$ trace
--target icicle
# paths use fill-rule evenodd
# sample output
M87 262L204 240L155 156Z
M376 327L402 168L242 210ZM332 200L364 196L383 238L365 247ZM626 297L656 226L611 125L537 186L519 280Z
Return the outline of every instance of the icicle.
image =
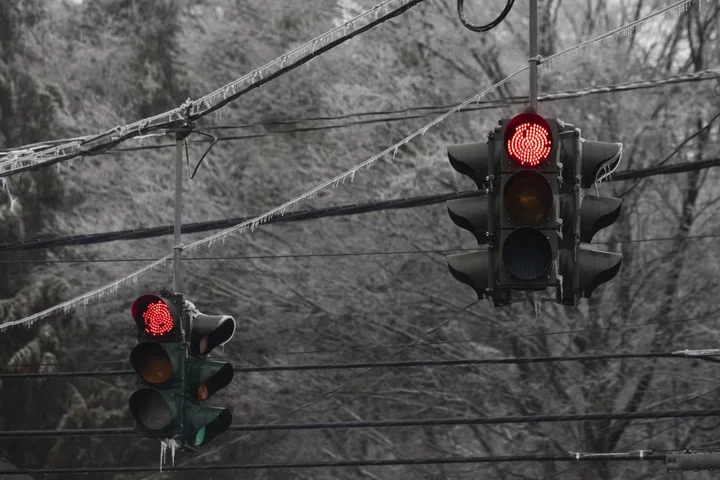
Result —
M162 472L162 468L165 461L165 457L167 446L167 445L164 440L161 440L160 453L160 466L159 471Z
M539 300L536 293L534 292L533 291L533 296L532 298L534 306L535 312L535 316L537 319L540 315L540 307Z
M395 158L398 152L398 147L395 147L393 151L392 158L394 161L395 159Z
M564 295L563 284L564 279L562 275L559 274L555 276L558 282L559 296L562 299Z
M350 180L351 178L351 183L354 183L356 170L353 170L351 173Z

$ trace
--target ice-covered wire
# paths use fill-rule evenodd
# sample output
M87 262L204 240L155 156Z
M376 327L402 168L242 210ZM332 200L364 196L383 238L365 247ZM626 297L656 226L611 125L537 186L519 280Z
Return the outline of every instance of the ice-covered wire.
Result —
M457 199L468 198L484 194L478 190L455 192L368 202L292 212L280 217L274 217L267 220L266 224L302 221L331 217L352 215L389 210L422 207ZM99 233L38 239L15 243L0 244L0 253L11 251L27 251L39 249L68 246L96 244L120 240L129 240L159 237L173 233L173 225L160 226ZM635 179L642 179L658 175L669 175L694 171L720 166L720 158L690 162L686 162L660 167L652 167L645 169L624 171L613 175L608 181L625 181ZM183 224L181 233L196 233L227 228L248 220L247 217L235 218ZM717 234L701 234L682 237L658 237L624 240L618 243L633 243L675 240L679 238L696 239L717 237ZM7 260L0 263L22 263L22 260Z
M236 232L244 233L248 228L252 231L275 216L283 215L291 208L305 200L314 198L319 191L331 186L335 188L348 179L352 182L358 171L371 167L373 163L390 154L394 158L400 148L417 137L425 134L428 129L436 126L455 113L475 102L481 100L484 96L498 88L529 68L525 66L478 94L472 97L387 149L328 181L322 183L303 194L261 215L218 233L192 243L185 247L183 253L195 250L202 246L212 246L217 241L224 241L230 235ZM166 262L174 255L172 253L139 270L104 287L97 289L68 301L21 319L9 321L0 324L0 331L12 326L33 322L37 320L71 308L75 305L117 290L120 285L137 279L140 275ZM554 54L549 58L557 59L583 46L587 46L620 32L635 28L644 21L663 15L675 8L685 6L695 0L682 0L674 5L658 11L620 28ZM376 19L382 18L381 9L387 9L389 5L400 1L389 0L374 8ZM192 111L192 102L186 102L176 113L184 123L187 119L184 115L189 106ZM410 0L387 15L395 15L401 9L409 8L422 0ZM127 136L128 126L116 135L118 142L122 132ZM3 162L0 160L0 176L4 175L2 171ZM208 111L215 108L206 101ZM137 127L140 131L142 126L138 123ZM279 63L283 65L287 59ZM333 29L328 35L337 30ZM223 102L219 101L216 106Z
M300 123L348 119L353 117L394 115L422 111L429 111L422 114L376 119L302 129L292 129L261 133L236 138L257 138L277 134L341 128L350 126L421 118L435 114L439 110L447 110L454 105L429 105L401 109L358 112L352 112L344 114L301 118L286 120L263 121L245 124L204 126L203 130L239 129L279 125L292 125ZM639 90L660 87L667 85L712 80L720 80L720 66L698 72L667 77L662 79L637 81L623 84L594 87L578 90L552 93L538 97L538 101L552 101L578 98L589 95ZM521 97L508 97L503 101L482 101L476 106L469 107L458 113L471 112L506 107L510 105L527 103L527 96ZM116 149L111 152L142 150L176 146L173 142L169 144ZM91 137L78 137L44 142L36 144L45 148L56 143L65 143L81 140L86 140ZM31 144L19 147L0 149L0 158L29 149ZM161 131L136 137L135 140L166 135L167 131ZM1 185L4 178L0 178ZM720 87L720 82L716 87Z
M502 12L491 22L485 25L478 25L474 24L467 19L464 12L464 0L457 0L457 8L458 16L463 26L472 31L477 32L486 32L496 27L504 20L511 10L515 0L507 0L506 4Z

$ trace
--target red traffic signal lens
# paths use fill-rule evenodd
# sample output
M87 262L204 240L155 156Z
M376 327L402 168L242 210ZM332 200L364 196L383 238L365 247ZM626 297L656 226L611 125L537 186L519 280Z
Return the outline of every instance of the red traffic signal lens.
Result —
M503 201L504 207L511 219L520 225L533 225L539 223L549 215L553 204L553 193L549 183L542 175L534 171L524 170L513 175L504 186Z
M174 326L174 321L171 313L166 303L160 300L148 304L142 314L145 332L153 336L163 336L172 330Z
M508 156L519 165L525 167L536 167L548 160L552 149L553 140L550 126L544 118L534 113L525 113L515 117L509 121L505 130L504 145Z

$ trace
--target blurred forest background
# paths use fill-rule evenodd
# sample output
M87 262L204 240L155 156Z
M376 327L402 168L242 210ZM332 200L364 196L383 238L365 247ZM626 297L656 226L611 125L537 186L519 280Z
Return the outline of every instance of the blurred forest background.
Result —
M620 220L596 239L602 248L624 254L622 272L576 309L543 304L538 315L525 303L496 311L449 275L443 254L421 252L474 247L473 236L451 224L444 205L267 226L235 237L200 254L228 259L183 262L184 291L203 312L232 314L239 324L234 338L220 354L236 366L383 360L398 350L381 346L409 343L436 326L442 327L392 359L471 358L661 351L717 347L720 301L720 245L716 238L684 238L720 232L718 169L644 179L625 196ZM92 0L1 0L0 5L0 148L98 132L172 108L228 83L369 8L374 0ZM268 132L265 137L219 142L185 189L184 222L260 214L361 162L426 124L432 117L288 134L279 130L318 125L303 118L460 103L526 64L528 4L519 1L505 22L489 33L470 33L457 20L454 0L430 0L248 95L204 121L203 125L264 125L220 131L224 136ZM377 369L359 378L356 371L241 373L211 404L231 407L235 423L297 422L715 408L720 400L717 366L689 360L650 359L510 366ZM197 463L265 463L320 460L680 449L717 442L719 419L671 420L569 423L223 434L206 447ZM173 148L110 153L11 177L0 195L0 242L148 227L173 223ZM668 163L716 158L720 152L720 100L716 80L541 103L540 114L556 116L581 128L584 138L625 143L622 170L654 166L674 152ZM0 365L5 373L124 368L136 336L129 308L136 295L171 285L171 269L159 269L112 295L65 314L0 333ZM540 74L541 94L718 69L720 6L714 0L590 51ZM128 274L145 262L118 260L158 258L171 250L170 237L0 254L0 322L31 314ZM459 113L344 186L322 192L302 209L469 189L473 186L450 167L444 150L448 144L482 141L499 120L523 111L516 107ZM0 389L0 430L131 426L127 400L133 389L132 377L4 380ZM530 479L652 479L664 475L663 464L614 462L574 465L546 463L385 467L162 474L155 478ZM0 438L0 458L20 468L157 465L160 445L131 437ZM671 4L669 0L540 0L540 52L544 57ZM476 24L492 20L505 2L467 1L466 12ZM487 98L495 101L527 93L527 76L522 75ZM634 182L611 182L600 187L608 194L624 193ZM413 251L420 253L322 257L331 253ZM306 254L321 256L248 259L236 257ZM189 153L195 163L207 144L195 144ZM142 475L108 474L97 478L140 479ZM181 453L175 463L193 460L199 454ZM142 146L168 143L168 139L149 138ZM683 478L710 479L708 472L687 474ZM185 235L185 243L205 235Z

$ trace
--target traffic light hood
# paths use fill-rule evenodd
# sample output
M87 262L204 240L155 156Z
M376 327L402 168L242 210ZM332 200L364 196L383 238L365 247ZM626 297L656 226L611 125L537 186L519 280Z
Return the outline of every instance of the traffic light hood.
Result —
M614 171L621 159L622 144L616 143L594 141L582 140L581 188L591 188L598 178L601 169L611 172Z
M214 315L196 314L192 320L191 326L190 343L190 353L193 355L206 355L212 351L215 347L225 344L231 339L235 331L236 323L233 317L225 315Z
M448 146L447 149L448 158L453 168L460 173L469 177L474 181L479 189L485 189L484 185L488 170L488 164L490 157L489 147L487 143L470 143Z

